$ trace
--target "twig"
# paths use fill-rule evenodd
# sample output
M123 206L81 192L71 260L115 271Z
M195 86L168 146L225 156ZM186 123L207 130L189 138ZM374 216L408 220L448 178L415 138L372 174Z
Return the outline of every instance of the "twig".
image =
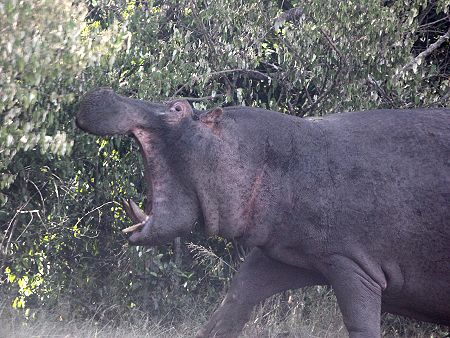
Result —
M329 87L323 90L316 100L309 105L309 106L302 110L303 114L307 114L314 109L315 109L318 104L325 98L329 95L336 85L340 74L341 74L344 68L343 65L347 66L347 63L344 58L342 53L336 46L332 41L330 37L321 29L320 30L321 34L325 37L326 40L334 51L336 52L339 57L336 73ZM284 39L282 39L286 45L286 46L292 53L298 57L297 50L289 42ZM311 100L311 98L308 91L306 87L306 94L308 95L308 99ZM312 21L315 22L315 20Z
M321 88L320 92L320 96L324 91L324 89L325 89L328 82L328 76L330 71L330 67L324 67L326 68L325 72L324 79L320 87Z
M244 69L231 69L227 70L223 70L209 73L204 76L205 78L232 73L243 73L248 75L252 75L254 79L271 81L272 80L270 76L261 72L256 70ZM195 76L189 80L189 81L184 84L178 89L175 92L172 96L171 99L173 99L181 92L190 85L192 86L193 84L199 80L199 77ZM190 100L193 101L195 100Z
M79 218L74 227L78 226L79 223L88 215L98 210L107 205L112 204L118 204L118 203L114 201L110 201L105 203L91 210L85 214L80 218Z
M130 68L119 72L119 81L122 82L136 72L139 68L144 67L150 64L150 62L151 61L147 60L145 61L144 61L137 63Z
M261 72L256 70L244 69L232 69L228 70L224 70L211 73L207 75L210 77L218 75L226 74L231 73L243 73L249 75L249 74L253 75L253 77L259 80L267 80L271 81L271 77Z
M345 63L345 59L342 52L340 51L332 40L328 33L323 30L320 26L318 22L312 17L308 17L308 20L315 24L318 28L319 31L324 37L333 50L337 53L340 58L340 63Z
M391 104L392 107L395 107L395 104L393 100L378 83L372 76L373 75L369 74L367 79L367 83L373 86L378 93L387 101Z
M27 178L26 182L30 182L34 187L39 195L41 200L43 211L44 215L45 213L45 204L43 196L40 190L37 186L32 180L28 179Z
M330 36L321 28L319 26L319 31L325 38L334 51L337 53L341 60L339 61L344 62L345 62L344 56L343 55L341 51L340 51L332 40ZM316 20L312 20L313 22Z
M0 254L2 254L6 256L8 248L10 244L11 240L17 221L17 217L22 211L29 203L31 201L32 197L31 197L21 206L19 208L16 212L12 219L10 221L7 228L4 232L4 236L1 243L0 244ZM9 232L9 237L8 235Z
M212 96L197 97L199 98L193 97L179 97L173 99L177 100L186 100L190 102L199 102L208 100L212 100L224 97L227 96L224 94L218 94L214 96L210 95Z
M198 79L198 77L197 76L193 76L189 81L184 84L178 89L175 92L172 96L172 100L176 96L186 88L190 85L193 86Z
M312 22L317 26L320 33L324 38L327 42L330 47L337 55L339 59L336 73L330 85L327 89L323 89L320 94L314 102L311 97L306 87L306 93L310 102L312 102L307 108L303 109L303 113L306 114L316 108L316 107L322 100L326 98L336 85L338 80L339 75L341 74L348 65L348 62L341 51L336 45L333 41L329 34L323 30L315 19L311 16L307 16L306 19ZM298 57L298 54L296 50L289 42L282 38L286 46L292 53ZM296 7L293 13L296 13L299 17L303 15L301 8ZM289 13L286 17L290 18ZM326 84L329 81L325 81Z
M332 82L328 88L329 89L324 90L320 96L308 107L304 110L304 113L308 113L314 109L315 109L318 104L331 93L331 92L335 87L337 83L339 76L341 73L343 69L341 62L338 67L338 69L334 77Z
M20 234L15 240L16 243L21 237L28 229L28 228L33 221L34 220L34 216L32 216L36 213L41 220L41 218L39 212L39 210L31 210L27 211L20 211L21 214L25 214L26 213L30 214L31 217L28 223Z
M195 17L200 23L200 29L205 37L206 37L206 41L210 48L212 53L214 53L216 48L215 49L215 44L219 43L218 42L217 39L213 39L211 35L210 31L208 31L203 21L199 16L199 14L197 10L197 8L194 1L190 1L190 8L192 9L192 13Z
M7 255L9 246L11 241L15 226L16 226L18 219L16 218L17 214L16 214L9 224L9 225L6 231L5 230L5 234L1 244L0 245L0 254L6 257ZM5 245L3 244L6 239L6 243ZM9 237L8 234L8 230L9 232ZM3 265L2 263L2 267L3 269Z

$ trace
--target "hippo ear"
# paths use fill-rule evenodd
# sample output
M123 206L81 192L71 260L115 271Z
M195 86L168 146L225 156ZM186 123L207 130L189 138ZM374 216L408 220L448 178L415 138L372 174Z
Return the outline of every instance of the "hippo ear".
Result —
M187 100L174 100L176 101L172 101L166 102L166 103L169 108L169 112L165 113L164 115L168 121L169 122L178 122L184 118L187 117L192 116L193 112L193 110L191 106Z
M221 107L217 107L202 115L200 117L201 122L208 124L217 123L222 119L223 110Z

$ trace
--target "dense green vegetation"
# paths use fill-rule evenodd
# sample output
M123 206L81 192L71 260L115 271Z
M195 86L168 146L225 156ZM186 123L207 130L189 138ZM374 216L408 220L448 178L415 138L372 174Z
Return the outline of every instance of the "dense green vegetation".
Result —
M329 114L338 111L385 107L450 106L450 17L448 0L270 1L201 1L57 0L31 1L5 0L0 3L0 286L2 305L29 319L37 309L56 309L70 318L108 320L134 308L168 321L167 312L201 300L205 310L217 301L220 290L226 285L246 250L235 243L215 238L204 238L199 231L182 240L182 245L155 248L129 247L119 230L129 224L119 203L121 196L143 201L145 189L141 162L134 143L126 138L97 138L78 132L73 124L79 96L91 88L108 86L125 95L154 101L187 96L198 108L240 104L264 107L300 116ZM304 298L307 304L315 302L312 294Z

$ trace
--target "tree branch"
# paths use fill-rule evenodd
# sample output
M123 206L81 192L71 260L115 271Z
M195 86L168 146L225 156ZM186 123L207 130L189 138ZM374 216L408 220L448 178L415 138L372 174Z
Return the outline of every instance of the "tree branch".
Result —
M417 65L419 64L428 56L434 51L441 46L444 42L450 38L450 27L449 30L443 35L435 42L432 44L425 50L419 54L402 68L402 72L404 72L410 68L412 68Z

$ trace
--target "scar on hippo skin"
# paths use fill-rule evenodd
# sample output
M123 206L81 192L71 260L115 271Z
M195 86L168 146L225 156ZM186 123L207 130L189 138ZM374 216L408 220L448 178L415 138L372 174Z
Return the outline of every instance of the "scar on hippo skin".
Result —
M255 222L256 204L258 197L261 191L263 178L266 170L267 164L265 164L258 172L255 177L253 182L247 204L245 207L243 216L246 221L246 227L243 233L248 233L248 231L255 227Z

